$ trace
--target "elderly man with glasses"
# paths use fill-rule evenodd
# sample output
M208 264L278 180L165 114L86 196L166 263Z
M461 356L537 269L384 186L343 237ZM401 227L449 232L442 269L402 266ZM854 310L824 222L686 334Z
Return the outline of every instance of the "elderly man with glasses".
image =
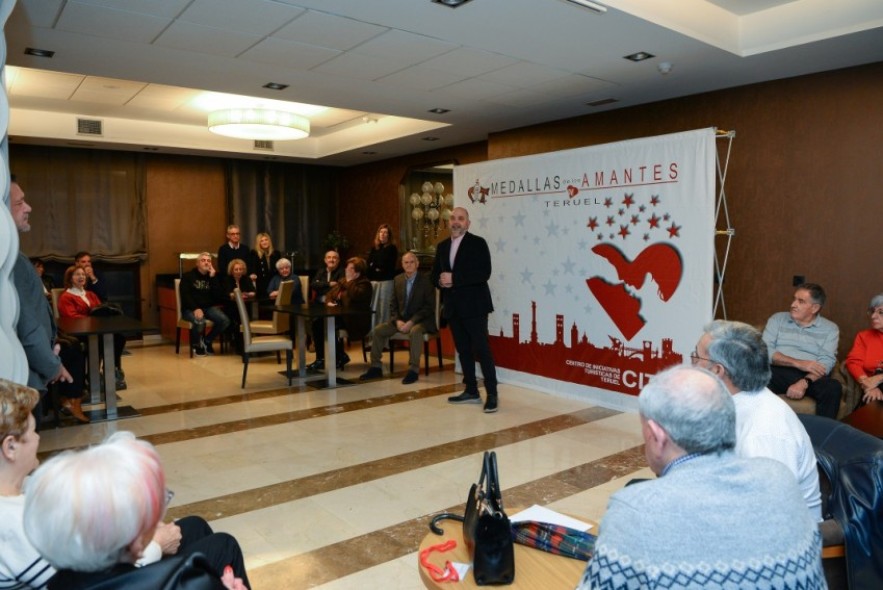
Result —
M771 377L767 348L759 331L749 325L739 322L717 320L707 325L691 357L693 365L706 369L719 377L733 398L736 410L736 454L742 457L767 457L783 463L796 477L811 516L816 522L821 520L821 495L815 456L811 441L803 425L790 407L765 386Z

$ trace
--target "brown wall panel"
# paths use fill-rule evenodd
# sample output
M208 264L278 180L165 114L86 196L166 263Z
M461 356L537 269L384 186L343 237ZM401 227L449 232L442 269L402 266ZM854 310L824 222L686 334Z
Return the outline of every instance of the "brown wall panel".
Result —
M142 292L143 316L146 320L158 322L155 278L157 274L178 273L178 252L216 251L225 238L226 214L225 182L222 161L218 159L174 156L152 156L147 162L146 180L147 206L148 258L142 266L142 285L147 288Z

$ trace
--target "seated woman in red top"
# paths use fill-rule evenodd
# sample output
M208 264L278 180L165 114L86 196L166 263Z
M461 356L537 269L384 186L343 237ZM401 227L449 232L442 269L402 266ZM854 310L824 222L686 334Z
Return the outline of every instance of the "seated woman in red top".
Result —
M872 400L883 401L883 345L883 294L878 294L872 298L868 310L871 328L858 333L856 337L852 348L848 354L845 362L846 368L863 390L862 403L867 403Z
M58 297L58 312L60 317L75 318L88 317L93 309L101 305L101 301L94 292L85 290L86 280L86 274L82 267L71 266L67 269L64 276L64 285L67 289ZM127 388L124 373L121 366L122 351L125 345L125 337L121 334L114 334L114 349L116 390L123 390Z

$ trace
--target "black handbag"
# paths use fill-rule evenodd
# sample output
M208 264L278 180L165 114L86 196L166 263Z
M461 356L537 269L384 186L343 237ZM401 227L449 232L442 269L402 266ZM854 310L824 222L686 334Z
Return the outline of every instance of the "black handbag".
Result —
M430 527L436 534L444 534L437 524L440 519L448 518L463 521L463 537L472 560L472 570L476 585L506 585L514 582L515 570L513 538L510 521L504 510L495 452L484 452L482 470L478 482L471 485L467 499L465 512L463 517L449 513L439 514L431 520Z
M112 303L104 303L91 309L89 315L96 317L105 317L120 316L124 314L123 309L118 304Z

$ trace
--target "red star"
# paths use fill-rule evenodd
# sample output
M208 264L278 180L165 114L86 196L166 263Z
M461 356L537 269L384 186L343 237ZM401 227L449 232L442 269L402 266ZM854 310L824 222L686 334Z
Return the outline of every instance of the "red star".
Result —
M672 225L666 230L669 232L669 237L679 237L679 231L681 228L681 226L676 226L673 221Z
M602 233L599 233L597 237L597 238L599 241L604 239Z
M598 226L599 225L596 217L591 217L588 222L587 227L591 230L589 231L594 231Z
M624 240L629 234L630 236L630 232L627 225L621 225L618 233Z
M614 225L615 221L613 216L608 216L607 219L606 223L609 227L610 226Z
M649 234L644 234L643 239L645 241L649 241L650 237Z
M660 199L658 195L653 195L655 196L651 196L650 205L655 206L660 203Z
M625 210L621 208L618 211L618 215L621 216L623 216L625 212Z
M644 205L640 205L639 208L639 212L644 213L646 209L646 206Z
M633 194L626 194L623 201L623 205L625 205L628 209L633 203L634 205L634 201Z
M631 220L632 225L637 225L639 222L639 216L637 215L632 215Z
M605 207L611 207L613 203L612 202L612 198L606 198L604 204Z
M655 213L647 220L651 229L654 228L658 228L659 226L660 219Z

